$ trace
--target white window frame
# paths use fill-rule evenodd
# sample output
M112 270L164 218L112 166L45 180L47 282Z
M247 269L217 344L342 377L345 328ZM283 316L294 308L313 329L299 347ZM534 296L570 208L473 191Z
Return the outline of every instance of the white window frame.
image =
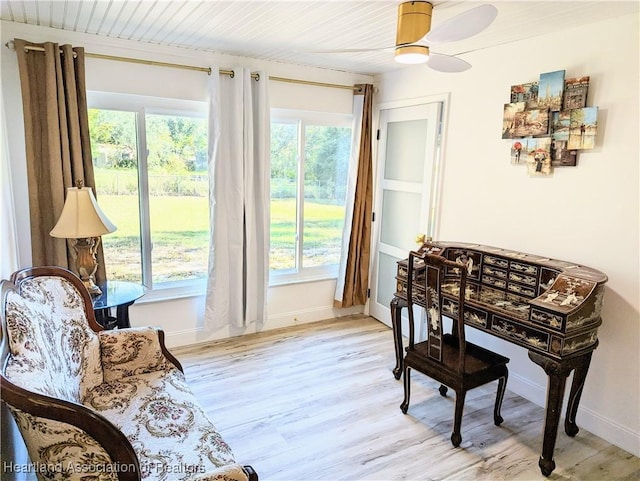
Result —
M201 295L206 291L207 278L172 281L153 284L151 267L152 263L152 247L150 224L148 169L147 161L148 155L146 136L146 114L189 116L207 118L208 112L208 106L207 102L106 92L87 91L88 109L116 110L136 113L137 154L138 158L138 179L141 238L142 283L149 291L139 303L154 300L171 299Z
M307 125L342 127L353 128L353 114L319 112L299 110L272 108L270 122L274 122L296 124L298 129L297 189L296 200L296 267L285 270L269 270L270 285L279 285L338 278L339 263L321 266L304 267L302 263L303 257L304 225L304 183L305 141L304 132Z

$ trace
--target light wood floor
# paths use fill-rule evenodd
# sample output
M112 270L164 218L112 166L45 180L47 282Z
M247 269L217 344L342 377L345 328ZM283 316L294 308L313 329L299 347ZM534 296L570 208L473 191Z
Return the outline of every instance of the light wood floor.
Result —
M453 448L449 441L453 414L453 399L440 397L436 383L416 372L412 376L412 395L408 415L403 415L399 408L403 395L402 382L393 378L394 357L391 330L380 322L366 316L353 316L256 334L172 350L184 366L190 385L240 462L252 465L263 481L345 480L543 480L537 465L542 441L543 409L507 390L502 410L505 420L501 427L493 426L492 413L496 384L468 392L462 426L463 441L460 448ZM640 459L581 429L575 439L559 433L555 453L556 469L548 480L640 480Z

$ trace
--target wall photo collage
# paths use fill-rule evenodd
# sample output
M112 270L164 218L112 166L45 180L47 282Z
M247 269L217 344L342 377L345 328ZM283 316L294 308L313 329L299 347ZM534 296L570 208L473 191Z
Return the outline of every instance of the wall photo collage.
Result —
M590 76L565 79L565 70L540 74L539 81L511 86L510 103L504 104L502 138L511 140L511 164L526 164L528 173L533 176L544 176L551 175L554 167L569 166L576 166L578 150L594 149L595 145L598 107L587 107L587 96Z

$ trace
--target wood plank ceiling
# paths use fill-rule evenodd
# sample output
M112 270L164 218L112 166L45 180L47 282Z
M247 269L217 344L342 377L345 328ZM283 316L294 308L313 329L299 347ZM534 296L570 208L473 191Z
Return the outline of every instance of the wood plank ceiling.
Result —
M2 0L0 18L5 21L22 23L147 43L282 62L316 66L367 74L375 74L407 67L394 63L392 51L337 53L318 53L313 50L393 47L395 36L398 0L326 0L322 1L236 0L154 0L99 0L83 1L61 0L52 1ZM493 2L499 11L496 21L485 31L469 39L432 48L436 52L452 55L482 49L639 11L637 1L497 1ZM435 1L432 26L479 4L479 2L445 0Z

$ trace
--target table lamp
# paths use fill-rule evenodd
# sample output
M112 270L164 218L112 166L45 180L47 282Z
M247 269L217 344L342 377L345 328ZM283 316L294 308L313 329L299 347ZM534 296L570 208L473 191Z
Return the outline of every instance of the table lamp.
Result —
M83 180L78 180L75 187L68 188L65 202L60 218L50 233L51 237L72 239L71 244L75 253L75 262L77 272L90 294L95 296L99 296L102 292L95 282L95 273L97 269L96 253L100 242L100 236L114 232L117 228L108 219L99 207L90 187L83 187Z

